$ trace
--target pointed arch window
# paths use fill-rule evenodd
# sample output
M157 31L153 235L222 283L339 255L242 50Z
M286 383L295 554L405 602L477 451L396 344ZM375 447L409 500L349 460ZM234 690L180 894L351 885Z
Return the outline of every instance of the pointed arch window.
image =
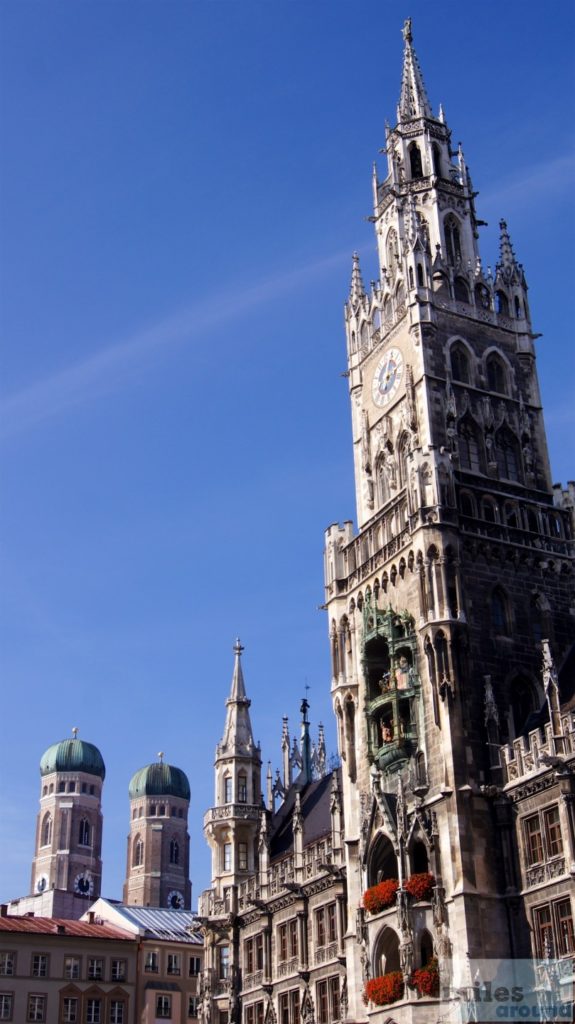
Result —
M413 179L417 179L423 177L423 169L421 153L417 143L413 142L409 147L409 153L411 177Z
M457 301L469 304L469 290L467 285L463 278L457 277L454 282L454 296Z
M43 819L41 834L41 846L47 846L51 844L52 838L53 820L50 813L46 813Z
M538 709L538 704L537 695L534 687L530 680L522 676L518 676L512 681L510 696L511 712L515 738L521 735L528 726L530 716L534 714Z
M490 391L502 394L507 394L507 377L506 368L501 358L496 353L492 353L487 357L486 366L487 384Z
M132 865L135 867L143 865L144 861L144 842L139 834L134 838L133 848Z
M503 428L497 433L495 449L495 456L500 477L514 481L520 481L518 445L515 437L509 429Z
M441 152L440 148L437 143L433 143L432 148L432 156L434 173L439 177L441 176Z
M471 383L469 354L465 346L460 343L455 343L452 347L450 353L451 372L454 380L463 383Z
M233 798L232 787L232 780L231 776L227 775L224 779L224 804L230 804Z
M496 309L498 314L509 316L509 302L506 294L503 291L499 290L496 293Z
M459 223L455 217L449 216L444 223L444 228L446 255L447 260L450 265L456 267L461 261L461 240Z
M88 846L90 845L91 833L90 823L86 818L82 818L80 822L79 829L79 837L78 839L79 845Z
M477 430L471 420L467 417L459 424L459 456L461 469L473 472L481 472L481 460L480 447Z
M239 774L238 779L238 803L247 803L247 776L244 774Z
M179 845L178 841L173 837L170 843L169 858L170 864L179 865Z

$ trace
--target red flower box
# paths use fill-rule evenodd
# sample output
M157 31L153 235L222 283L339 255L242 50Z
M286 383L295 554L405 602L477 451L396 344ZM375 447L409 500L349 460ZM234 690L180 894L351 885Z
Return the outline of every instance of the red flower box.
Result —
M364 993L364 1001L366 1004L371 1001L376 1005L381 1006L396 1002L402 998L404 993L404 982L402 973L398 970L370 980L366 982Z
M420 995L437 998L439 995L439 970L437 960L433 957L426 966L414 971L410 979L410 985L416 988Z
M364 891L363 902L365 910L369 913L374 914L393 905L395 902L396 893L399 887L399 883L397 879L387 879Z
M435 878L432 873L425 872L410 876L404 883L404 888L413 899L417 901L431 898L432 891L435 884Z

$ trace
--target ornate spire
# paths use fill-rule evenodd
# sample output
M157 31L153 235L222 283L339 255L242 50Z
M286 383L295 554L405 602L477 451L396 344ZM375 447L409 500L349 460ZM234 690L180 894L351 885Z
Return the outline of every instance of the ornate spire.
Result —
M412 38L411 19L409 18L404 22L403 37L405 41L402 80L400 98L398 109L398 122L406 122L421 117L432 117L432 111L427 95L422 75L416 55L412 45Z
M218 751L219 755L242 754L252 754L255 748L249 711L251 701L247 698L241 664L241 655L244 649L238 638L234 646L235 660L230 695L226 701L227 711L223 738Z
M500 230L500 259L498 265L504 268L514 269L517 265L517 263L510 238L507 227L506 221L502 219L499 224Z
M349 300L351 304L355 304L361 301L366 295L364 284L362 278L358 253L354 251L352 259L352 271L350 293Z

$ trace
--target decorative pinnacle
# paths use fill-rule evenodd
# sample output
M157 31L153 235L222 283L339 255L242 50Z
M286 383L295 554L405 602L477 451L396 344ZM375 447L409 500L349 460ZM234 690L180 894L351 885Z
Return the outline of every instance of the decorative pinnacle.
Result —
M164 753L165 752L161 751L157 753L157 756L159 760L160 765L161 764L163 763Z
M500 250L501 264L504 266L514 266L516 262L515 256L508 231L506 221L502 219L499 224L500 230Z
M401 90L398 111L398 121L403 122L420 117L432 117L432 113L416 54L412 46L413 37L411 20L409 17L404 23L402 34L405 43Z
M355 251L352 257L352 269L350 293L350 303L358 303L366 294L361 272L359 258L359 254Z
M74 738L75 740L77 737L77 735L79 731L78 727L73 727L71 731Z
M241 656L241 655L245 648L242 645L239 637L237 637L233 648L234 652L237 656Z

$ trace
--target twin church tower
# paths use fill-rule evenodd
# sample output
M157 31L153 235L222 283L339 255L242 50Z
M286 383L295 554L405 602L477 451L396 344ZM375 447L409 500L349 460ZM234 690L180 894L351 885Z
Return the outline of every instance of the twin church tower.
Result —
M101 753L94 745L78 738L74 729L74 737L50 746L40 761L41 789L31 884L32 896L19 901L19 914L31 909L38 916L78 918L85 912L87 898L91 903L101 895L102 862L101 857L103 823L101 801L106 768ZM189 782L183 771L164 762L162 754L157 761L135 772L129 786L130 810L130 831L128 839L126 879L123 894L124 904L190 909L188 808L190 800Z

